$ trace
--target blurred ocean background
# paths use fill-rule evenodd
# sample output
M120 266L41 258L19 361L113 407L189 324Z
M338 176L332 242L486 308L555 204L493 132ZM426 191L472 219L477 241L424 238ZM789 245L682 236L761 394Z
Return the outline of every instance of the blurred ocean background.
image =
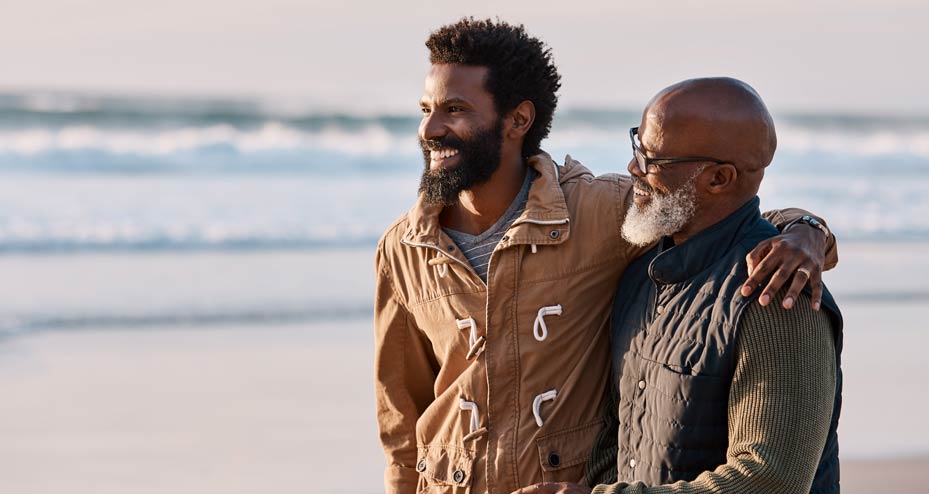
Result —
M423 164L417 141L418 112L382 114L322 112L292 102L224 98L128 97L62 92L0 92L0 393L7 397L0 406L0 476L21 492L57 492L79 479L88 489L132 485L161 468L173 482L144 484L152 493L183 485L209 489L271 485L283 491L322 480L321 492L379 492L382 461L377 443L371 394L373 249L383 230L412 205ZM763 209L799 206L825 216L840 242L840 266L825 277L846 313L846 398L841 430L844 459L872 460L929 454L929 431L920 425L927 402L919 391L929 366L919 351L929 340L923 313L929 296L929 117L886 114L776 113L780 147L762 188ZM568 153L597 173L624 172L630 156L627 128L639 124L640 110L568 108L559 111L545 148L558 162ZM344 485L346 472L359 472L360 485ZM60 475L38 475L41 465L54 465Z
M0 255L44 263L105 258L126 266L117 272L85 273L84 282L124 275L130 283L152 256L182 265L190 259L217 255L371 250L386 227L412 205L423 164L417 141L418 113L378 115L319 113L279 103L242 100L126 98L60 93L0 93ZM779 149L762 188L763 208L801 206L826 217L843 246L854 242L911 243L929 240L929 117L910 117L821 114L777 115ZM146 285L145 300L138 308L117 297L66 306L33 297L19 305L7 298L0 313L0 334L34 329L107 324L143 325L160 322L272 319L297 320L319 317L357 317L371 311L370 291L355 286L336 293L328 285L323 298L308 301L287 288L245 283L236 286L237 296L200 299L165 280L165 286ZM597 173L624 172L630 155L627 130L641 119L639 111L567 109L559 112L545 148L559 162L568 153ZM899 290L899 295L921 298L929 294ZM79 294L62 294L64 303ZM147 260L135 267L135 258Z
M416 141L418 113L361 115L349 113L321 113L255 101L95 97L64 94L0 94L0 167L3 216L0 220L0 249L7 252L171 251L342 247L373 244L390 221L409 206L422 165ZM834 228L844 240L919 240L929 238L929 218L916 212L929 210L929 118L810 113L776 115L780 149L765 181L764 197L783 203L796 203L827 214ZM640 121L640 111L566 109L559 112L545 149L557 160L570 153L597 173L624 172L630 151L626 131Z

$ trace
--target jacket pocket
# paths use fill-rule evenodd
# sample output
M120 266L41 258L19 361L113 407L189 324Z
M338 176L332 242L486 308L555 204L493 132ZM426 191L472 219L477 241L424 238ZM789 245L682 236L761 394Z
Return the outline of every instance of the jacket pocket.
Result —
M583 483L586 464L591 454L594 443L603 426L602 419L580 426L576 426L540 437L536 440L542 472L543 482L564 482Z
M466 494L470 492L472 481L472 473L475 456L473 451L449 445L431 445L418 447L419 455L416 469L420 474L417 493L443 493Z

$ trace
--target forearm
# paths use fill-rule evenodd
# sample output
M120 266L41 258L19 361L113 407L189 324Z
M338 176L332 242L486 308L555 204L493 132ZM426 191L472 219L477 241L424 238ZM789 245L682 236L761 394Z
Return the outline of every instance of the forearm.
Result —
M836 375L832 333L826 314L811 310L808 299L804 298L803 303L791 311L782 310L778 301L767 308L752 304L740 323L738 350L739 358L729 398L730 445L727 454L727 463L710 472L705 472L692 481L660 486L621 483L597 486L594 493L626 494L747 493L767 492L807 494L826 440L831 420Z

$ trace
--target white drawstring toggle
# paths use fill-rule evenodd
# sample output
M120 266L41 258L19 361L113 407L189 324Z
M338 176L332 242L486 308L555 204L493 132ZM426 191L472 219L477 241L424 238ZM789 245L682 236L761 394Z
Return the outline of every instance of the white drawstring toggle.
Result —
M472 343L467 354L465 359L470 360L475 357L480 355L484 350L484 346L486 339L484 336L480 336L474 343Z
M476 323L473 318L469 317L464 319L456 319L456 323L459 330L464 329L470 328L470 337L469 344L474 345L478 338L477 335L477 327Z
M485 336L478 336L477 331L477 325L473 318L469 317L465 319L456 319L458 329L463 329L470 328L469 343L470 347L466 357L468 360L481 354L484 348L483 346L486 340Z
M439 256L439 257L429 260L427 264L434 266L440 278L443 278L447 275L448 265L451 261L447 258L443 256Z
M554 315L560 316L562 313L562 306L560 305L549 306L540 308L534 322L533 331L535 339L540 342L545 340L548 335L548 330L544 318L545 316Z
M535 243L531 244L531 251L533 254L537 253L537 244L533 244Z
M533 405L533 413L537 424L540 429L543 425L543 421L540 414L540 409L542 402L554 400L557 396L557 391L553 389L538 395L534 398Z
M480 427L480 420L479 416L478 407L475 402L468 401L461 397L460 402L460 406L461 410L466 411L470 411L470 427L469 434L477 431Z

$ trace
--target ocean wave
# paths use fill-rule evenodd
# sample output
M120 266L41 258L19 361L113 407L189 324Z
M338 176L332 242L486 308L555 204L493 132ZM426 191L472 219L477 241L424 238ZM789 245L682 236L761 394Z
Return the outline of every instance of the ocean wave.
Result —
M0 95L0 253L309 249L372 244L384 229L414 201L423 161L416 140L417 116L328 114L242 101L131 99L51 95ZM929 118L826 115L779 115L779 151L766 176L762 197L779 201L770 207L800 206L825 215L842 238L916 239L929 237L929 220L921 212L929 209ZM568 153L597 173L624 172L630 157L627 129L638 122L639 112L568 110L558 112L551 136L543 145L558 162Z
M116 155L127 154L162 156L199 150L223 148L240 153L258 153L266 151L330 151L350 156L384 155L410 151L413 138L399 139L381 126L371 125L349 132L333 126L323 128L316 132L307 132L272 120L254 129L243 130L227 124L202 127L186 127L157 130L134 130L105 129L88 125L67 126L59 129L37 128L0 132L0 153L28 156L53 152L75 152L93 150Z
M89 126L76 126L57 129L32 129L0 131L0 171L24 173L285 173L352 173L372 171L381 173L414 172L421 168L421 155L413 135L395 135L383 127L372 125L351 132L333 127L310 133L278 122L270 122L258 128L245 130L226 125L169 129L159 131L107 130ZM876 132L863 134L826 131L814 135L802 128L785 126L781 130L776 164L792 168L814 163L827 170L847 172L867 170L883 159L894 159L893 173L907 172L929 173L929 130L909 133ZM569 154L583 161L597 171L619 171L628 156L627 143L613 130L579 126L554 131L544 146L557 158Z
M70 236L46 235L37 232L25 238L0 233L0 254L15 254L19 253L40 254L98 252L189 252L212 251L239 251L312 250L366 246L375 246L380 234L364 236L318 237L289 238L233 235L227 236L217 232L218 228L207 228L203 235L170 237L163 235L146 236L143 232L125 232L126 228L104 227L100 228L89 228L73 232Z
M345 176L334 173L310 176L150 175L63 176L59 175L5 175L0 182L0 254L82 252L311 250L373 245L387 227L415 202L420 165L413 164L409 174L362 174ZM915 240L929 238L929 217L921 213L929 209L929 178L924 176L864 173L824 174L812 170L801 172L772 166L760 190L763 208L803 207L827 218L831 227L842 239ZM874 163L874 169L883 169L881 163Z
M148 172L313 170L319 163L341 160L369 160L372 167L393 168L394 159L418 159L417 132L420 117L413 108L407 115L385 114L366 115L315 111L313 105L237 99L121 97L57 93L0 93L0 170L33 171L105 171ZM780 154L841 156L855 158L891 157L920 162L924 168L929 160L929 117L822 114L787 114L777 116ZM627 129L639 123L639 111L568 109L557 112L550 138L542 145L556 157L568 153L585 161L601 157L623 161L628 154Z
M273 307L242 309L224 309L193 311L173 311L142 313L103 312L95 314L76 314L72 315L48 314L35 314L17 317L8 316L0 320L0 337L19 335L38 331L57 330L102 329L141 329L154 326L178 327L183 326L212 326L233 324L252 325L304 322L341 321L368 318L373 311L373 306L361 304L331 304L310 308L288 307Z

